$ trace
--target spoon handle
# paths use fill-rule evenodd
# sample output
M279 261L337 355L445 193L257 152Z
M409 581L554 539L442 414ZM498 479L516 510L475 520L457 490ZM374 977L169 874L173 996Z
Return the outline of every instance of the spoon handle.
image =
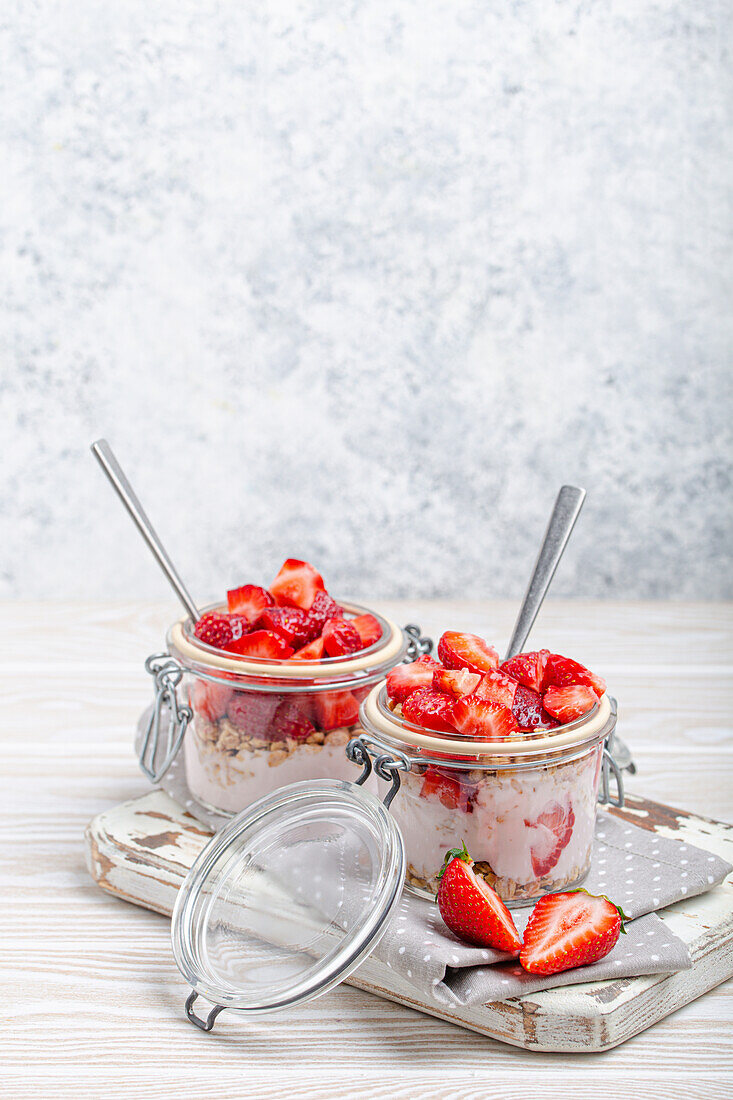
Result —
M505 659L509 658L521 652L547 592L585 499L586 490L565 484L559 491L536 563L516 621Z
M91 445L91 450L147 544L193 622L197 621L200 616L199 612L132 488L107 441L101 438Z

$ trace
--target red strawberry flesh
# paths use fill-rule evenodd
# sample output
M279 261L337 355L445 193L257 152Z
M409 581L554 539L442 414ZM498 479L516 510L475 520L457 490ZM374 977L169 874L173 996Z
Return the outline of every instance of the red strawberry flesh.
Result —
M258 619L256 625L258 629L270 631L278 635L294 650L298 650L313 640L318 631L314 626L308 613L298 608L273 606L266 609Z
M320 692L313 695L313 710L315 723L321 730L325 731L353 725L358 720L359 702L355 694L350 691L336 691L332 692Z
M552 686L563 687L573 685L581 685L589 687L600 697L606 690L606 683L601 677L591 672L577 661L557 654L549 654L545 667L542 687L543 691Z
M482 740L499 740L513 734L518 728L511 711L508 707L480 698L475 693L459 699L452 708L451 720L454 727L466 737Z
M452 852L446 857L447 862L441 878L437 899L438 908L446 925L461 940L478 946L495 948L516 957L520 953L521 941L510 912L493 889L474 871L464 845L462 853Z
M478 686L481 680L480 674L473 673L466 669L452 670L438 668L433 672L432 686L435 690L453 695L456 699L472 693Z
M526 927L519 960L524 969L534 974L547 975L590 964L606 956L616 944L622 931L622 912L607 898L590 895L580 890L571 892L547 895L539 899Z
M236 640L232 640L226 647L228 652L233 652L244 657L252 657L279 660L287 659L293 655L293 648L286 643L283 638L272 632L264 630L257 630Z
M432 686L434 672L440 667L432 657L424 655L416 661L406 664L400 664L391 670L386 679L386 688L388 696L395 703L403 702L413 692L420 688L427 688Z
M525 824L530 830L531 841L530 850L533 872L537 878L541 878L556 866L563 850L571 839L575 818L572 805L568 800L564 806L553 799L537 817L531 820L525 819Z
M382 629L377 619L372 614L365 614L349 620L351 625L357 632L359 636L362 650L376 643L382 637Z
M318 592L325 592L325 585L321 576L310 563L295 559L287 559L284 563L270 587L270 592L279 606L295 606L305 610L310 610Z
M226 647L232 642L233 636L232 626L227 615L214 612L209 612L200 618L195 625L194 633L197 638L204 643L215 648L222 649Z
M518 684L512 706L512 712L520 728L527 730L538 730L555 728L559 724L544 708L542 704L542 696L537 692Z
M406 721L434 731L455 733L455 729L451 721L451 715L453 710L454 700L452 696L436 691L431 688L420 688L410 694L402 705L403 716Z
M331 619L344 619L344 610L326 591L317 591L309 611L314 628L314 635L322 632L327 622Z
M511 709L518 686L517 682L499 670L493 670L484 675L473 693L478 697L485 699Z
M543 696L543 705L546 711L563 724L576 720L592 709L599 700L592 688L581 685L571 685L564 687L550 687Z
M268 606L274 605L274 600L271 594L265 589L255 585L248 584L227 592L227 600L229 612L241 614L250 623L254 623Z
M324 646L324 642L322 637L318 637L308 644L294 653L292 660L319 661L323 658L325 653Z
M499 660L497 652L483 639L476 635L449 631L443 634L438 645L438 656L446 668L453 669L465 668L475 673L485 673L498 666Z
M327 622L322 635L326 654L331 657L346 655L358 651L361 647L361 642L358 632L348 620L331 619Z
M449 809L458 809L464 812L473 812L473 806L470 800L470 788L460 782L456 776L430 765L425 772L420 792L420 798L437 800L445 807Z
M516 655L503 663L500 667L503 672L516 680L524 686L536 692L541 692L545 667L549 654L549 650L541 650Z
M231 687L198 679L194 684L192 696L192 706L195 714L200 714L210 722L215 722L225 715L233 693Z

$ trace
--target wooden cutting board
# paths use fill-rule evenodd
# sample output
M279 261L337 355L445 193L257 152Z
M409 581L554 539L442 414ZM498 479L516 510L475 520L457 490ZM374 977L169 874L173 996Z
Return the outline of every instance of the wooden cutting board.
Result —
M603 1050L618 1045L733 975L733 879L731 875L725 883L704 895L682 901L658 913L672 931L689 945L693 967L675 974L609 980L564 987L479 1006L448 1008L437 1005L379 960L367 959L347 980L349 984L503 1042L533 1050L578 1053ZM138 799L121 804L95 817L86 829L86 855L89 872L101 888L125 900L169 916L184 875L212 834L161 790L156 790ZM640 827L702 847L733 863L733 827L627 794L625 809L610 811ZM181 981L181 1013L189 990Z

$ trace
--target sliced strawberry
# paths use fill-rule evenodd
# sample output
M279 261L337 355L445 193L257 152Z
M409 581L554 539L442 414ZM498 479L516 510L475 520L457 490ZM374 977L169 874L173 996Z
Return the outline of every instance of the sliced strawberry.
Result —
M332 692L319 692L313 695L313 710L316 724L321 730L326 731L341 727L354 725L358 718L359 703L352 691L336 691Z
M270 631L262 630L257 630L236 640L231 641L226 647L227 651L246 657L255 657L273 659L286 659L293 655L293 648L286 643L280 636Z
M449 631L443 634L438 645L438 656L446 668L453 669L466 668L475 673L483 673L497 667L499 663L499 658L496 650L483 639L476 635Z
M563 850L571 839L575 818L572 806L568 798L565 806L553 799L534 820L525 820L525 826L532 830L530 850L533 871L536 877L540 878L548 873L557 863Z
M233 725L251 737L264 740L270 740L270 726L272 719L278 708L282 697L276 694L241 691L236 691L230 698L227 709L227 716Z
M600 698L606 690L606 683L601 677L591 672L575 660L556 654L549 654L545 668L542 689L554 686L561 687L578 684L590 687Z
M192 706L195 713L200 714L210 722L215 722L225 715L233 693L232 689L227 686L198 679L194 682L192 697Z
M425 772L420 792L420 798L437 800L445 807L449 809L459 809L463 812L473 812L473 805L470 799L470 791L456 777L430 765Z
M521 941L510 912L493 889L473 869L473 863L463 843L462 849L452 849L447 853L438 891L437 902L441 916L450 930L462 940L475 945L494 948L516 956L520 953Z
M232 639L237 640L250 631L251 625L246 616L236 613L230 613L227 616L232 632Z
M623 922L626 918L622 910L607 898L591 895L582 890L546 895L538 900L526 927L519 960L524 969L535 974L546 975L593 963L606 956L614 947L624 929Z
M428 655L424 655L412 663L398 665L390 671L386 679L386 686L388 697L396 703L402 702L413 692L420 688L426 688L432 685L434 671L440 667L434 659Z
M491 701L506 707L512 707L518 685L516 681L499 670L493 670L483 676L474 693L477 697Z
M323 630L327 621L331 619L344 619L344 610L326 591L317 591L312 604L308 612L313 622L315 634L320 634Z
M304 610L309 610L313 603L318 591L326 592L322 576L309 563L295 559L287 559L284 563L270 587L270 591L278 605L293 606L299 607Z
M250 623L254 623L268 606L274 605L274 600L271 594L264 588L252 584L248 584L227 592L228 611L240 614Z
M571 685L564 687L550 687L543 696L543 704L546 711L556 718L563 724L573 721L589 711L600 700L591 687L580 685Z
M322 637L318 637L308 644L294 653L292 660L319 661L324 657L324 641Z
M502 671L533 691L540 692L542 687L544 672L549 652L548 650L541 650L516 655L503 663L500 667Z
M512 712L520 728L527 730L554 729L559 724L544 708L542 704L542 696L538 693L517 683L517 687L512 705Z
M194 633L197 638L204 643L215 648L222 649L228 646L233 637L232 626L227 615L223 615L215 612L209 612L201 617L194 626Z
M446 693L458 698L473 692L480 682L481 678L480 674L471 672L467 669L450 670L441 668L437 668L433 673L432 686L435 690Z
M286 699L279 704L271 722L269 734L271 741L285 740L289 737L299 741L305 741L314 731L314 726L305 715L301 706L292 700Z
M361 642L358 632L349 621L345 620L332 619L327 622L322 635L327 656L335 657L355 652L361 648Z
M419 688L408 696L402 706L403 717L407 721L431 730L456 733L451 721L454 700L452 696L436 691L431 688Z
M372 645L378 641L382 635L382 629L377 619L372 614L365 614L349 620L351 625L358 633L361 643L362 649Z
M511 710L507 707L479 697L475 693L459 699L453 706L451 718L454 727L465 736L486 740L499 740L514 733L518 728Z
M310 618L309 613L298 608L273 606L266 609L258 619L256 625L257 629L271 631L281 637L290 646L297 651L315 638L317 632Z

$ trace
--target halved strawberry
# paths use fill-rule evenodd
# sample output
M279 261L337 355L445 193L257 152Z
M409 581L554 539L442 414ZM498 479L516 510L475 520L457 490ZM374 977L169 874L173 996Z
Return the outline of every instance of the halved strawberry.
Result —
M325 587L322 576L307 562L295 559L287 559L284 563L270 587L270 591L278 605L293 606L299 607L304 610L309 610L313 603L317 593L321 591L325 592Z
M589 711L600 700L591 687L580 685L571 685L563 687L550 687L543 696L543 704L546 711L559 720L563 724L573 721Z
M326 591L317 591L312 604L308 612L314 625L315 633L321 633L323 630L327 621L331 619L344 619L344 610Z
M254 623L268 606L274 605L274 600L271 594L265 589L256 585L248 584L227 592L227 602L229 612L237 613L245 617L249 623Z
M298 608L273 606L266 609L260 616L256 624L258 629L271 631L279 636L296 651L314 639L318 632L311 620L308 612Z
M314 731L314 727L303 712L303 708L298 703L285 698L279 705L271 721L269 735L271 741L285 740L289 737L299 741L305 741Z
M525 826L532 830L530 849L533 871L536 877L540 878L549 872L557 863L563 850L571 839L575 818L572 806L568 798L564 806L553 799L535 819L525 819Z
M353 725L358 719L359 702L353 693L349 691L335 691L333 692L319 692L313 695L313 710L316 724L321 730L326 731L340 727Z
M515 732L518 728L511 710L507 707L479 697L475 693L461 698L454 704L450 718L455 728L467 737L473 737L484 740L499 740Z
M502 671L516 680L521 684L537 692L541 691L546 663L549 653L548 649L519 654L506 661L500 666Z
M270 740L270 725L282 697L272 693L263 693L244 691L235 691L229 701L227 711L227 716L234 725L248 735L252 737L264 740Z
M377 619L372 614L365 614L349 620L351 625L357 632L360 638L362 649L372 645L378 641L382 635L382 630Z
M593 689L599 697L606 691L606 683L601 677L591 672L577 661L557 654L549 654L545 668L542 688L544 690L552 686L563 687L576 684L587 686Z
M293 655L293 648L286 643L280 636L270 631L262 630L257 630L236 640L232 640L226 647L227 652L233 652L245 657L256 657L272 659L286 659Z
M324 641L322 637L318 637L308 644L293 654L292 660L319 661L324 657Z
M542 704L542 695L518 683L512 706L512 712L520 728L528 730L550 729L557 727L558 723L544 708Z
M194 634L199 640L212 647L222 649L226 647L231 643L233 636L232 626L228 616L214 612L209 612L201 617L194 626Z
M521 941L510 912L493 889L473 869L473 863L463 842L461 849L451 849L446 855L437 896L437 902L441 916L448 927L455 935L466 942L507 952L515 957L520 953Z
M527 924L520 954L522 968L534 974L547 975L596 962L610 953L625 929L623 922L627 919L623 911L606 897L592 895L583 890L546 895L538 900Z
M417 660L411 663L398 665L390 671L386 679L386 686L388 697L396 703L402 702L413 692L420 688L426 688L432 685L434 671L440 667L435 659L427 655L423 655Z
M215 722L226 714L228 705L233 694L232 689L228 686L197 679L194 683L191 702L195 714L200 714L209 721Z
M453 669L466 668L475 673L484 673L498 666L499 662L498 652L483 639L476 635L449 631L443 634L438 645L438 656L446 668Z
M355 652L361 648L361 642L358 632L349 620L330 619L326 624L322 635L327 656L335 657Z
M499 670L493 670L483 676L474 693L478 697L497 703L511 709L518 686L516 681Z
M402 708L403 717L407 721L431 730L456 733L451 720L451 716L455 700L452 696L436 691L431 688L421 688L411 693L403 703Z
M432 686L435 690L450 694L457 698L472 693L480 682L481 678L480 674L471 672L467 669L450 670L441 668L437 668L433 673Z
M232 632L232 639L237 640L250 631L251 625L246 616L236 613L230 613L226 616L229 622Z
M429 765L425 772L419 796L425 799L437 799L445 807L449 809L458 809L464 812L473 812L473 805L470 799L470 791L456 777Z

